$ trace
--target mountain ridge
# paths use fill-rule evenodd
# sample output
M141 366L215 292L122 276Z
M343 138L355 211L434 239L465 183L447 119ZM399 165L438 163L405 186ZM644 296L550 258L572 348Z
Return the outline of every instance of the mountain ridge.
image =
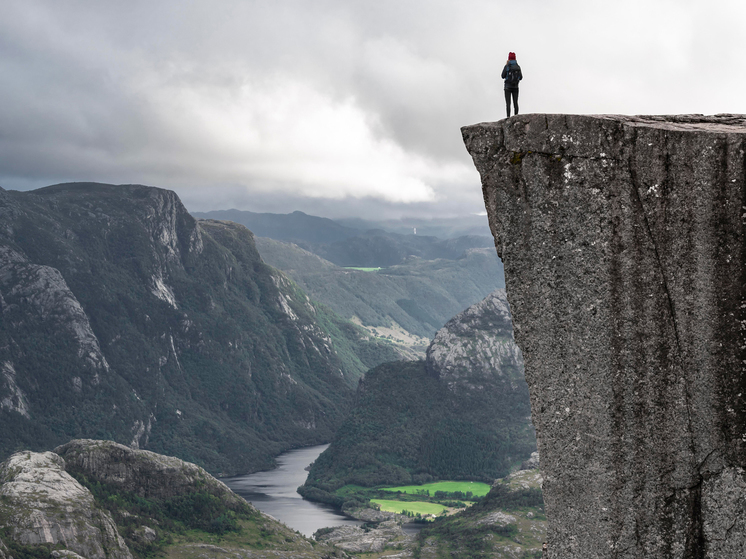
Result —
M147 186L76 183L51 186L32 192L0 191L0 412L5 428L0 433L0 453L4 456L19 448L46 450L74 436L109 439L181 457L208 467L214 473L241 473L272 466L272 457L291 447L327 442L343 417L358 376L380 360L398 359L395 347L376 340L323 306L315 305L291 280L262 261L249 230L235 223L196 220L187 212L174 192Z

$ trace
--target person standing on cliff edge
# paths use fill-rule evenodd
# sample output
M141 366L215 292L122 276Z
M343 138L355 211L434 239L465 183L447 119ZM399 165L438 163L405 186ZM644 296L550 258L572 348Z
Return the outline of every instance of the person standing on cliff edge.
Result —
M501 78L505 80L504 87L507 117L510 118L510 102L512 97L514 109L514 114L518 116L519 108L518 104L519 86L519 81L522 80L522 71L516 60L516 56L514 52L510 52L508 56L508 60L502 72Z

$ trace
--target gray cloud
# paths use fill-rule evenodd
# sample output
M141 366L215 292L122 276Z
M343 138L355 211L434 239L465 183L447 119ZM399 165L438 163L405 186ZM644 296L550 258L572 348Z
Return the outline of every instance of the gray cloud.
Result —
M176 190L194 211L232 207L267 211L324 209L328 212L449 214L481 210L478 178L461 143L459 126L504 117L500 73L508 50L515 51L525 72L520 101L523 112L623 113L746 112L745 40L739 28L746 17L746 6L740 0L703 3L695 1L637 0L613 5L587 0L506 2L481 0L443 1L205 1L113 2L6 0L0 26L0 186L23 189L70 180L152 184Z

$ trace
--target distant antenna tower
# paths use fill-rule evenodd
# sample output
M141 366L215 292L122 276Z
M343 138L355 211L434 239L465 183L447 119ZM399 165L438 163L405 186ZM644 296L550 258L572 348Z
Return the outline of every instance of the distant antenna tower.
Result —
M416 232L416 227L413 228L414 235L418 234Z

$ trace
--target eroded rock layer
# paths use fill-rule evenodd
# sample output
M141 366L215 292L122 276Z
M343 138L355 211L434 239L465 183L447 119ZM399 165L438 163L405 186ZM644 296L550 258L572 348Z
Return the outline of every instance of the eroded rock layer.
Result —
M516 341L523 352L541 458L549 531L549 557L680 558L746 557L746 421L744 236L746 115L656 117L523 115L506 120L465 127L462 136L481 176L486 207L499 256L503 259Z

